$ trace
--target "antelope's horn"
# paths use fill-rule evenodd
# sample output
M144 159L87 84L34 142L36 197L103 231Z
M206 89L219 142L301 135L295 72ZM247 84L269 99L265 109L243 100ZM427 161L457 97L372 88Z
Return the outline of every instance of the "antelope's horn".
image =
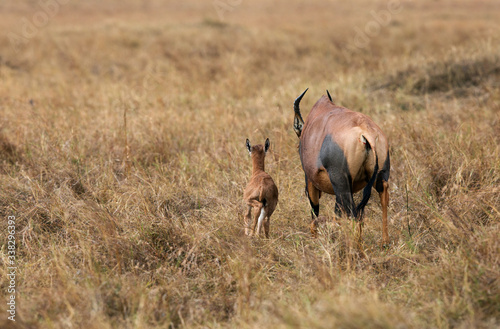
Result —
M326 90L328 97L331 102L333 102L332 98L328 90Z
M300 107L299 105L301 100L305 94L308 90L308 87L300 96L296 98L296 100L294 102L294 109L295 113L299 115L300 118L303 122L300 112Z

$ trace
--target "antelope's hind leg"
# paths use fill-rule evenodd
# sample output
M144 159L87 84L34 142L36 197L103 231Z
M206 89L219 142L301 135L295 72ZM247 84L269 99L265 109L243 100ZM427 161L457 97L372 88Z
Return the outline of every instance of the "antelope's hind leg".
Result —
M270 222L270 218L274 212L276 208L277 204L277 200L274 202L270 202L272 203L268 204L265 210L266 213L264 221L264 227L266 238L269 238Z
M263 205L259 203L258 206L254 206L254 217L252 225L252 232L250 233L251 237L253 235L258 236L260 232L260 227L258 224L258 220L260 215L263 208Z
M310 203L311 209L311 216L312 218L310 226L311 233L315 238L317 235L317 225L319 213L319 200L321 196L321 191L320 191L310 182L309 182L306 177L306 194Z
M382 168L378 175L375 187L380 196L382 212L382 223L383 245L384 247L388 247L390 242L388 232L388 216L389 194L389 182L388 184L390 173L390 156L388 151L387 154L386 159Z
M264 223L263 224L266 238L269 238L270 221L270 216L266 216L264 220Z
M245 235L250 235L250 229L249 224L250 226L251 216L252 206L250 205L246 206L248 207L247 213L245 214L244 219L245 231Z
M381 202L382 212L382 222L383 244L385 248L389 245L388 224L388 212L389 196L389 192L388 190L389 186L388 182L384 180L383 182L382 180L382 190L378 192L380 197Z

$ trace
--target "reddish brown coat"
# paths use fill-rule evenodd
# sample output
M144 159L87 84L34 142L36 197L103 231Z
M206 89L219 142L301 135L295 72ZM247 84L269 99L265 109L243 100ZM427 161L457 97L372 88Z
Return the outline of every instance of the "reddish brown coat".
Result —
M333 140L344 152L348 165L353 185L352 192L355 193L363 189L367 184L366 179L372 177L375 168L374 163L375 158L371 152L366 152L366 145L361 137L364 136L378 157L378 168L382 169L388 153L389 145L386 137L380 128L366 115L333 104L326 96L322 96L318 102L314 105L304 124L300 140L300 153L304 172L316 188L326 193L334 194L332 184L324 167L318 165L318 159L322 144L327 135L331 135Z
M322 192L336 195L336 210L356 216L361 222L364 208L370 196L372 185L380 193L383 213L383 243L388 244L387 219L387 207L389 199L388 184L390 166L388 141L381 129L368 116L336 105L326 96L322 96L313 107L304 123L300 114L299 103L305 92L295 101L295 113L294 128L300 139L299 151L303 169L306 177L306 192L313 210L313 222L311 228L314 234L316 229L316 219L319 213L319 200ZM364 189L362 202L355 208L352 194Z

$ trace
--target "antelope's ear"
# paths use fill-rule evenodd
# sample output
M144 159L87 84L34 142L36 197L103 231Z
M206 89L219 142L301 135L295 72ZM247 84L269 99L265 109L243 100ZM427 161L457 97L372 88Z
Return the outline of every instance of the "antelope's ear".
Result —
M294 130L299 138L300 138L302 130L304 123L302 119L301 115L296 113L294 118L294 122L293 126Z
M270 143L269 138L267 138L265 142L265 151L267 154L268 149L269 151Z
M294 130L299 138L300 138L304 122L301 115L300 110L300 102L303 97L307 91L309 89L307 88L294 102L294 113L295 113L293 126Z
M251 156L251 145L249 139L246 139L246 146L249 153Z

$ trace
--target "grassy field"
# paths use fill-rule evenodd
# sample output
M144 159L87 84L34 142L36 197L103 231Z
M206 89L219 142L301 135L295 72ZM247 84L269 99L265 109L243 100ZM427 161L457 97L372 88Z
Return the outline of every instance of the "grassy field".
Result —
M500 327L500 3L496 1L283 1L98 1L73 1L43 9L38 1L8 1L0 3L0 260L0 328L487 328ZM301 104L304 117L327 88L337 104L368 114L385 132L391 144L391 167L389 222L390 248L382 248L380 200L375 192L366 209L362 246L355 244L355 226L349 220L333 225L334 198L324 194L319 213L328 217L317 239L309 234L310 208L304 192L304 179L297 148L299 142L292 128L294 99L307 87L311 88ZM243 235L243 190L251 174L251 161L245 148L245 139L262 144L267 136L272 142L265 166L279 187L280 200L271 221L271 238L249 238ZM8 216L15 216L16 322L9 321Z

